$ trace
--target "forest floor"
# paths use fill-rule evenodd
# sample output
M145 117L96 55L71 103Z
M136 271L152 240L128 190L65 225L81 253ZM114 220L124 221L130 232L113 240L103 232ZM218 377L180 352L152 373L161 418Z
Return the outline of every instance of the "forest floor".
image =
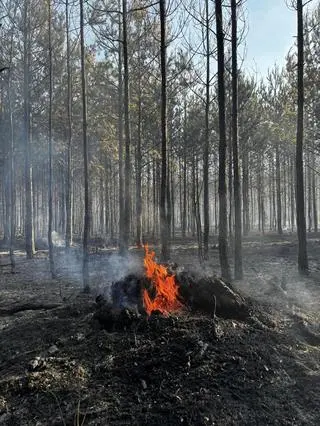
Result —
M17 274L10 274L10 268L1 266L0 280L0 425L138 425L320 425L320 235L310 235L308 246L310 262L310 276L302 277L297 274L297 237L290 235L281 236L250 236L244 240L244 262L245 278L233 284L254 303L256 316L246 321L213 319L205 315L191 313L157 318L137 327L111 333L100 328L91 320L95 309L95 296L100 293L108 294L111 282L142 268L142 251L132 249L128 258L122 259L111 248L91 255L91 277L94 289L91 295L81 293L79 256L75 253L66 255L61 248L57 260L59 279L51 281L46 251L39 251L33 260L26 260L24 253L17 252ZM209 263L199 266L196 245L191 241L173 245L172 260L200 274L218 274L218 252L212 243ZM9 260L4 250L0 257L2 266Z

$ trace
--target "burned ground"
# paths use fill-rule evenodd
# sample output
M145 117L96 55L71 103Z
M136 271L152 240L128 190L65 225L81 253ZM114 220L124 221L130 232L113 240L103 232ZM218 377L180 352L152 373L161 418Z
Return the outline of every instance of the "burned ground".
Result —
M103 265L110 265L110 255L104 252L92 256L96 293L92 295L80 294L76 268L67 271L65 263L60 265L60 281L50 281L45 253L39 253L37 258L27 262L22 255L17 262L17 274L11 275L3 268L0 283L0 424L9 425L179 425L226 425L230 424L315 425L320 424L320 353L319 330L320 282L317 262L320 254L320 244L316 237L309 244L311 275L304 279L296 274L296 242L290 238L265 237L246 240L244 248L246 276L244 280L235 284L246 296L250 295L252 310L250 317L244 320L214 318L198 313L190 313L165 317L155 315L132 324L125 329L108 332L92 319L96 309L95 297L106 285L108 272ZM173 260L189 268L196 256L196 251L191 241L189 245L174 247ZM218 270L218 253L213 247L210 254L212 262L201 267L202 272L211 273ZM131 263L131 270L141 263L141 253L133 253L140 261Z

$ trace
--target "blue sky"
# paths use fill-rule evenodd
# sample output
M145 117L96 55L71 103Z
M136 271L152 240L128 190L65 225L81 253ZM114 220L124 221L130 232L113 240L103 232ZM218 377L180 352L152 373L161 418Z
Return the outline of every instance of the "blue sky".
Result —
M295 43L296 25L296 12L287 8L285 0L246 0L246 13L249 26L246 39L246 57L243 66L250 74L257 72L257 77L264 77L267 73L268 68L272 68L275 63L281 66L284 64L286 55L290 48ZM314 7L318 2L318 0L313 0L309 7Z

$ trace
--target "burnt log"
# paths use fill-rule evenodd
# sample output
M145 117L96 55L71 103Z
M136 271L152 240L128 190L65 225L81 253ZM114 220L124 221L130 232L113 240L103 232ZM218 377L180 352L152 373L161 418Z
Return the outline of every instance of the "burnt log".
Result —
M12 306L6 307L0 307L0 316L7 316L12 315L25 311L48 310L56 309L62 306L61 304L53 303L30 303L20 304L16 304Z
M196 311L207 314L214 317L216 315L221 318L230 319L244 320L250 316L250 310L248 304L243 296L229 284L225 282L221 279L216 277L206 277L196 278L195 275L186 272L182 272L177 275L177 281L180 288L180 294L183 302L188 306L191 311Z
M149 283L147 279L133 274L130 274L121 280L113 283L111 288L111 292L112 306L117 309L121 310L127 308L131 310L135 310L140 313L144 313L143 300L143 289L147 287Z
M121 309L115 309L109 302L104 304L99 304L99 307L93 316L93 321L99 324L99 326L109 332L124 331L130 329L136 325L141 319L141 314L135 310L127 308Z

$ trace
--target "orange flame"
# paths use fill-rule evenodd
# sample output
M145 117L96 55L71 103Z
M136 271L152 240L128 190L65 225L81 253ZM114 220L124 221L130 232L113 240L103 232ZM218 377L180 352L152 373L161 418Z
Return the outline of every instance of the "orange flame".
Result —
M159 311L166 316L170 312L179 310L183 305L178 299L179 288L177 284L174 276L169 275L166 267L155 262L155 252L153 251L149 252L148 244L144 246L145 252L144 264L147 278L151 280L155 294L154 298L151 298L147 290L144 288L143 295L143 300L145 309L148 315L150 315L152 311Z

